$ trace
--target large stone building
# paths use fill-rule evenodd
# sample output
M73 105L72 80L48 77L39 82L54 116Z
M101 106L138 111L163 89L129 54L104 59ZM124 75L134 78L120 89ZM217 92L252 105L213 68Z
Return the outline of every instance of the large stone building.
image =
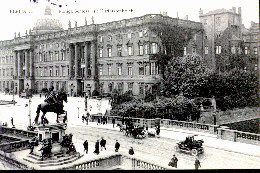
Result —
M218 71L224 71L232 69L236 67L243 69L257 70L257 59L259 48L259 25L253 24L249 30L245 29L242 23L242 16L241 7L238 8L238 12L234 6L231 10L223 9L219 9L203 14L203 10L200 10L200 20L202 24L206 34L205 43L205 59L211 59L212 67ZM253 58L249 56L253 54Z
M161 14L149 15L101 24L87 24L87 21L84 26L77 26L77 22L72 29L70 21L68 30L63 30L59 21L53 18L50 7L47 7L45 11L45 17L38 20L34 28L21 37L19 32L12 40L0 41L0 91L14 90L16 94L30 89L39 92L44 88L48 88L53 85L56 90L64 89L71 95L91 94L95 89L105 93L111 93L114 88L121 92L132 91L134 95L141 95L148 90L156 89L156 84L160 82L161 76L160 66L157 62L153 55L160 53L170 53L176 56L181 56L189 53L194 54L198 54L204 57L204 31L201 23L169 17ZM169 40L168 33L169 28L173 34L175 40Z
M259 61L260 47L260 38L259 23L251 22L251 25L249 29L243 28L242 33L242 35L245 47L244 53L248 56L248 61L252 62L251 65L252 66L247 67L252 70L258 71L260 65L258 59Z

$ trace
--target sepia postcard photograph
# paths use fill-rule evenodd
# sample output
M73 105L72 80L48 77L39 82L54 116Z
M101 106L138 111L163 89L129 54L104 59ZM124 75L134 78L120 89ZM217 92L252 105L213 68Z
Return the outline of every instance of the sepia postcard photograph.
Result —
M0 170L63 170L181 170L237 170L260 169L260 128L259 89L260 49L259 0L116 0L1 0L0 9L1 26L0 31Z

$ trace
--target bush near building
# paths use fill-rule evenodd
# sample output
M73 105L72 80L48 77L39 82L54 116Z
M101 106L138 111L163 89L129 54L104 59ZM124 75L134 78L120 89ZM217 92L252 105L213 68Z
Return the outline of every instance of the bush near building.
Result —
M170 119L174 119L182 121L191 120L196 120L199 118L200 114L200 110L198 105L196 105L194 101L186 98L183 96L178 96L174 98L169 98L165 97L161 96L163 97L158 97L154 100L149 102L145 102L144 100L140 99L134 99L131 101L116 105L111 111L111 115L114 115L128 117L142 118L151 119L155 118Z

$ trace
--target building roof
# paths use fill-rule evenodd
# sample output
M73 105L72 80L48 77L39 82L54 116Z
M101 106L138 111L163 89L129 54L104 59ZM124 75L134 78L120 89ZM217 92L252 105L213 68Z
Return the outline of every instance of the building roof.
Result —
M207 12L209 13L202 14L199 16L204 16L216 14L225 13L232 13L237 14L235 13L234 12L232 9L228 10L223 8L222 9L218 9L211 11Z
M48 6L46 6L44 17L40 19L38 19L36 23L34 28L33 29L33 33L37 34L41 34L49 32L54 32L63 30L61 22L57 19L53 18L53 17L51 13L51 8Z

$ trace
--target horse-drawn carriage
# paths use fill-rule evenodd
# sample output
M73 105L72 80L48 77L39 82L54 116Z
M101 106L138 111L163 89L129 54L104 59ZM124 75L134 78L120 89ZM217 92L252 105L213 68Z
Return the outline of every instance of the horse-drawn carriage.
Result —
M119 125L120 131L121 131L127 136L131 136L135 138L145 138L146 136L145 130L144 127L136 126L134 126L134 125L130 120L127 124L126 122L126 125L121 124L117 124L118 127Z

